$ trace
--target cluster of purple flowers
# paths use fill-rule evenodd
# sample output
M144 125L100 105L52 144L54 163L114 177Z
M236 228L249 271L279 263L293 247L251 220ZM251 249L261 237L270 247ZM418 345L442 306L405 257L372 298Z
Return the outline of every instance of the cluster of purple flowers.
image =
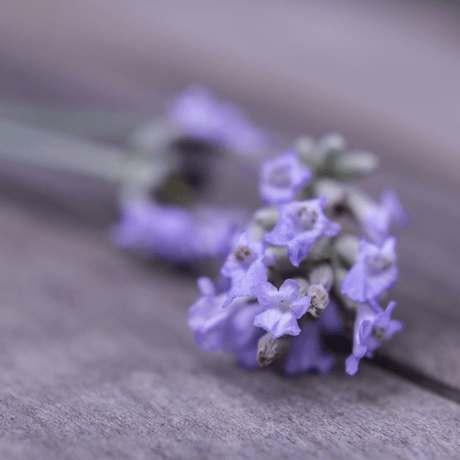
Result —
M387 340L403 328L402 322L390 318L396 303L391 301L385 309L380 306L382 298L396 283L398 275L395 237L390 234L391 223L406 225L409 219L393 190L385 190L379 204L363 193L352 189L345 181L372 172L376 166L375 156L364 152L346 152L341 136L330 135L315 143L302 138L293 149L263 163L261 167L259 190L266 205L255 213L246 228L233 239L230 251L220 271L220 278L216 285L208 278L199 278L200 297L189 309L188 324L194 333L197 344L207 351L221 350L235 355L240 363L249 368L272 365L290 375L313 370L327 374L334 364L334 358L323 346L323 335L343 334L345 323L353 325L353 352L346 360L346 372L352 375L357 372L360 358L372 356L383 340ZM365 237L345 233L339 223L341 219L355 220L360 226ZM318 189L325 190L326 194L315 194Z

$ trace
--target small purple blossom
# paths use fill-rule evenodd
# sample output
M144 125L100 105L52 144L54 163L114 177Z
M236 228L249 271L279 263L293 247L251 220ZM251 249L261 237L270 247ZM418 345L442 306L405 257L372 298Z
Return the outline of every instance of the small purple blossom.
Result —
M260 177L259 188L260 194L264 201L269 204L278 204L287 202L294 199L299 189L310 181L312 177L312 172L306 167L301 164L297 155L294 151L288 151L273 159L267 160L262 164Z
M364 232L370 240L379 245L389 236L390 227L393 222L403 227L407 227L410 223L410 217L409 215L402 205L395 190L387 188L381 193L380 200L380 204L378 204L369 211L361 223Z
M299 297L300 289L299 284L291 279L287 279L283 284L279 290L269 282L265 282L260 288L258 296L258 301L265 311L256 316L254 320L254 325L260 327L271 333L275 339L285 334L297 335L301 332L297 322L307 311L310 305L310 296L303 296Z
M286 374L291 375L295 375L304 372L315 370L322 374L326 374L330 372L335 363L335 359L325 351L322 341L322 336L324 333L333 334L338 334L342 332L342 326L341 319L335 304L331 301L317 322L309 321L303 326L299 335L292 340L291 345L291 351L287 357L283 369Z
M217 143L229 149L251 153L256 152L270 145L268 136L264 131L250 123L242 110L232 104L220 101L214 97L212 93L202 86L193 86L184 92L171 102L168 110L170 117L180 125L187 135Z
M261 241L252 240L245 230L237 238L234 245L234 250L230 253L221 269L221 273L223 276L231 279L231 287L227 295L227 299L223 307L225 307L237 297L251 296L256 297L261 284L267 281L267 275L266 266L268 258L265 255L265 244Z
M324 215L323 210L326 204L326 197L322 195L317 198L299 202L295 201L287 204L283 204L279 206L280 219L273 229L264 236L265 241L276 246L287 246L288 255L291 262L294 266L298 266L307 256L310 250L318 238L324 236L331 237L337 235L341 228L339 224L331 221Z
M136 250L145 255L152 255L156 257L178 263L185 262L195 262L202 259L212 257L222 257L229 249L229 244L234 233L242 221L243 213L237 210L226 210L209 207L198 207L192 210L176 206L162 206L146 201L140 201L128 204L121 208L121 219L112 229L111 238L119 247Z
M378 305L373 305L365 303L360 305L355 321L353 337L353 349L352 353L345 361L346 371L349 375L353 375L357 372L360 359L364 357L372 358L375 350L380 346L382 341L389 339L396 333L403 329L404 325L400 320L391 320L391 315L393 310L397 303L393 301L388 304L385 311Z
M202 295L189 309L188 318L188 326L195 334L195 341L204 351L214 351L223 348L224 344L223 340L224 336L223 331L229 318L234 312L236 308L222 308L226 295L224 294L216 295L215 288L211 280L206 277L202 277L197 280L198 287Z
M382 248L363 239L361 240L355 264L351 268L343 280L341 286L341 292L354 301L360 303L377 300L383 292L393 287L397 281L398 273L396 255L396 238L390 237L384 241Z
M233 301L227 308L222 308L226 298L225 293L216 296L215 287L209 278L203 277L198 279L198 286L202 295L189 309L188 318L188 326L194 333L195 342L206 352L220 350L236 355L241 365L248 368L257 368L257 341L264 332L253 326L254 317L263 310L257 302L248 302L248 298L240 298Z

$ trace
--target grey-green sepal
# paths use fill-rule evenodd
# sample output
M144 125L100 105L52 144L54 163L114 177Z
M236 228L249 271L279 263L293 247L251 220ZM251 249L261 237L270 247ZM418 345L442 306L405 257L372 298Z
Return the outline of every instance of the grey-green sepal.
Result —
M299 293L299 297L307 295L307 291L310 284L307 280L307 279L300 277L294 277L293 280L297 282L299 285L300 289Z
M272 205L274 206L269 206L261 208L255 212L254 217L255 222L266 230L268 231L272 229L278 221L280 216L276 205Z
M336 239L333 244L334 250L345 263L351 266L355 263L359 247L359 239L356 235L350 234L343 234Z
M149 200L151 190L160 187L168 173L172 170L172 166L165 161L157 161L154 159L149 160L142 155L133 154L131 155L126 155L120 163L114 174L116 180L120 183L119 194L120 201L124 202L136 200Z
M130 147L139 152L143 152L147 156L156 155L163 150L166 155L167 146L175 140L184 135L180 128L164 117L160 117L150 122L137 127L130 136Z
M269 265L273 270L281 272L287 271L292 269L292 265L290 261L289 257L287 253L287 246L269 246L265 252L268 257L274 261Z
M372 212L376 205L376 201L371 197L361 190L356 187L347 184L346 189L346 203L355 218L360 222L367 218Z
M320 317L323 312L329 303L329 297L328 293L323 285L319 284L311 284L307 290L307 295L311 297L310 305L308 311L312 316L316 318Z
M327 258L331 256L331 246L330 244L331 238L325 236L318 238L310 250L307 257L306 261L316 261Z
M321 285L328 291L330 290L333 284L334 280L334 272L332 266L328 263L322 263L315 267L311 270L309 276L309 280L312 285L318 284Z
M343 151L346 145L344 137L341 135L336 133L332 133L324 136L315 143L309 136L303 136L298 139L295 145L298 154L302 161L310 167L311 169L316 170L323 166L331 155L336 155L342 151Z
M373 153L364 151L355 151L353 152L348 152L334 157L330 162L330 173L338 179L343 181L347 181L368 175L376 171L379 166L379 159L377 155Z
M314 183L313 188L314 194L317 196L322 195L326 196L327 200L327 207L332 208L339 203L343 203L347 197L347 187L333 179L328 178L324 178L319 180Z
M260 367L265 367L273 363L274 359L279 359L285 356L289 350L290 337L283 336L275 339L272 334L268 332L259 339L258 344L257 357L258 363Z

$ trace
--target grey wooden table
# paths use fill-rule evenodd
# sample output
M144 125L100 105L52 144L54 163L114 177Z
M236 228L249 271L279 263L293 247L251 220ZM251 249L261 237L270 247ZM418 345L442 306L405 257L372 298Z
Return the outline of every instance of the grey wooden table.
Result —
M215 6L202 0L198 9L187 7L187 2L159 3L153 31L140 18L143 9L108 11L111 21L102 21L102 0L90 12L101 27L84 27L69 13L53 9L50 1L43 11L62 25L62 40L46 41L45 22L32 21L34 4L30 2L29 32L19 36L14 24L16 9L4 7L2 33L21 38L3 45L2 95L10 102L0 105L0 116L111 145L121 145L135 125L161 112L165 100L187 82L198 79L246 106L253 118L288 139L303 131L318 135L333 129L343 131L353 147L372 149L382 157L382 170L362 186L375 195L387 184L395 187L412 216L412 226L399 237L400 281L394 293L398 304L396 316L406 322L406 329L383 347L383 357L372 363L363 362L356 377L345 376L342 364L329 376L307 375L289 379L267 370L249 373L238 368L228 356L204 354L195 344L186 324L186 310L198 295L193 276L156 263L148 264L111 246L106 231L115 218L115 189L107 182L3 161L0 166L0 459L102 459L211 458L457 459L460 455L460 277L458 231L460 227L458 137L454 118L457 94L449 79L435 81L447 87L427 98L407 91L413 74L403 73L404 55L390 79L405 78L406 86L395 84L392 97L356 87L354 103L341 96L354 88L339 78L330 81L308 74L308 60L302 65L297 58L303 45L314 58L313 40L284 39L292 46L290 55L274 45L264 54L258 38L249 34L256 23L260 41L301 29L299 4L259 6L265 21L254 23L237 15L240 7L256 8L245 2ZM455 43L457 18L423 15L417 10L419 24L445 27L425 51L457 76L456 51L445 43ZM360 42L360 34L393 46L372 31L378 22L357 22L345 17L336 23L351 33L340 36ZM396 27L402 16L383 11L387 26L395 25L396 47L416 54L417 46ZM314 36L314 26L327 12L314 8L309 16L301 16ZM297 73L280 72L270 64L272 55L285 67L293 64ZM371 64L356 46L364 65L388 64L383 55ZM24 76L33 71L44 77L31 85ZM192 21L205 20L207 27L190 30ZM221 39L235 31L235 20L239 30L233 41ZM219 39L209 40L215 32L212 20L219 25ZM111 43L122 47L111 60ZM81 2L81 17L91 3ZM442 91L452 98L439 103ZM363 31L347 26L365 23ZM343 50L325 52L331 59ZM142 33L133 33L134 18ZM30 57L41 49L42 54L35 61ZM298 73L310 76L303 82ZM417 118L421 107L428 110ZM121 41L120 26L126 33Z

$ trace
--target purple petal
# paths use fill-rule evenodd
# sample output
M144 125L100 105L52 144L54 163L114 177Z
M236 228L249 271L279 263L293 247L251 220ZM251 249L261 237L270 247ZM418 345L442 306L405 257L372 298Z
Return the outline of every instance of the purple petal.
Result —
M296 267L306 258L310 250L313 246L318 236L317 232L306 232L290 241L287 245L288 252L288 256L292 264Z
M363 263L358 264L353 265L343 280L341 286L341 293L346 296L355 301L361 303L366 301L366 269Z
M300 290L299 284L294 280L290 279L287 279L280 288L279 291L282 296L289 302L293 302L294 300L298 298Z
M266 309L271 309L278 300L279 292L274 285L268 282L263 282L260 286L257 298L261 306Z
M360 359L354 356L355 355L351 355L346 359L345 364L346 373L350 375L355 375L357 372Z
M310 305L311 300L311 296L303 296L291 302L291 309L295 318L299 319L307 312Z
M215 288L213 283L209 277L202 276L204 277L198 277L197 283L199 290L202 295L211 296L215 295Z
M289 313L284 313L277 309L269 309L258 315L254 319L254 326L261 327L272 334L275 339L285 334L294 335L298 335L300 332L297 322L293 316Z
M300 335L293 339L291 343L291 351L287 358L283 369L286 374L293 375L312 370L316 370L323 374L329 373L335 362L334 358L326 353L323 349L321 339L318 323L307 323L302 329Z

